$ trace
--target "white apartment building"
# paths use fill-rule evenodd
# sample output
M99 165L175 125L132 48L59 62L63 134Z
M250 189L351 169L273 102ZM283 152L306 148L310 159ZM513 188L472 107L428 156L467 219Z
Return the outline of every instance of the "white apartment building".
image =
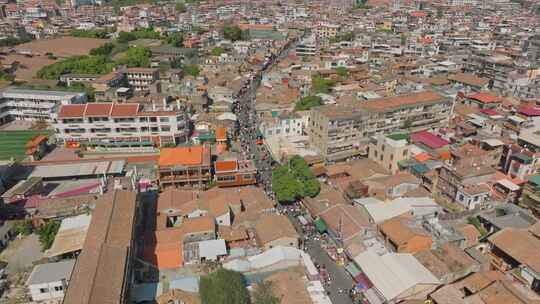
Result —
M28 288L32 301L39 303L43 302L54 303L61 303L64 297L65 290L67 289L69 280L75 263L75 259L53 263L41 264L34 267L26 284Z
M126 73L128 82L130 86L134 88L135 91L149 91L151 86L155 81L159 80L159 70L154 68L128 68Z
M39 90L19 89L11 87L0 91L0 124L14 120L43 121L52 122L51 116L59 105L64 105L81 103L86 102L87 98L86 93Z
M259 126L259 129L263 136L267 138L270 137L282 137L299 136L303 135L305 127L307 123L307 116L303 117L297 113L283 113L276 117L270 117L262 120Z
M178 103L174 106L165 106L158 110L155 106L147 110L140 104L89 103L77 105L64 105L60 107L53 124L55 130L57 141L70 145L74 143L84 143L89 146L104 147L159 146L170 144L175 144L187 141L190 134L190 126L188 113L184 107Z

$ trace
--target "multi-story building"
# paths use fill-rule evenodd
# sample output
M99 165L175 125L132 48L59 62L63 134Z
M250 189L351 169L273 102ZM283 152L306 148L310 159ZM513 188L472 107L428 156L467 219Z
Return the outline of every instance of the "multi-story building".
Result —
M405 130L412 132L439 128L447 125L451 114L453 101L434 92L426 91L405 95L375 99L361 103L358 107L333 105L323 106L312 109L309 124L307 131L313 146L329 161L345 158L356 155L361 154L369 142L369 138L381 134L390 134Z
M320 23L315 30L315 33L318 39L328 39L335 38L337 35L340 27L339 25L324 23Z
M185 142L189 136L190 126L186 109L180 105L170 106L159 110L154 108L146 109L140 104L89 103L88 104L62 105L57 114L53 124L56 134L56 140L68 144L75 142L84 143L91 146L106 147L125 147L134 146L175 144Z
M211 154L210 147L204 146L190 146L188 147L163 148L160 153L159 162L158 179L161 187L196 188L205 188L212 179L211 168Z
M389 136L380 135L372 137L369 144L369 158L380 164L383 167L388 170L394 175L399 169L398 163L409 158L410 150L410 146L406 139L397 137L393 138Z
M151 86L155 81L159 80L159 70L154 68L128 68L126 72L129 85L133 87L135 91L149 91Z
M343 159L361 154L360 143L367 138L365 130L368 116L366 112L356 108L330 105L313 108L311 112L309 125L307 129L311 144L328 161L333 161Z
M246 160L228 159L226 160L219 160L215 162L215 179L219 187L240 186L254 184L257 182L256 177L257 172L256 168L251 160Z
M522 194L520 200L520 205L521 205L529 209L536 215L540 215L540 174L536 174L527 177L527 183L523 187Z
M304 117L303 117L297 113L284 112L276 117L266 117L260 122L259 129L264 137L270 137L275 136L282 137L295 136L299 136L303 135L303 130L306 123Z
M375 99L363 103L359 106L364 110L369 113L368 122L366 129L367 136L372 136L378 134L387 134L397 132L404 129L410 132L415 132L424 130L435 129L448 125L454 101L432 91L423 91L404 95Z
M51 122L53 113L59 105L65 105L83 103L88 99L85 93L56 91L36 90L20 89L9 87L0 92L0 124L13 120L44 121Z

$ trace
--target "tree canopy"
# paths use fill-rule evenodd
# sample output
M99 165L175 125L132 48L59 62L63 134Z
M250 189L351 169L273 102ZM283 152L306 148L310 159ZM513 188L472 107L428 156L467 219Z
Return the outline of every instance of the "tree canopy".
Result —
M287 163L275 168L272 173L272 187L276 194L278 201L282 203L291 203L306 196L313 197L319 193L320 189L320 183L310 170L308 165L302 157L295 155Z
M41 246L42 251L44 251L50 248L51 247L53 242L60 227L60 221L52 220L53 221L49 221L42 225L37 229L37 232Z
M183 70L185 74L190 75L195 77L199 76L200 72L198 65L187 65L183 67Z
M322 98L318 96L306 96L299 100L295 105L295 111L302 111L309 110L314 107L319 106L323 104Z
M31 41L31 39L27 38L22 38L10 37L6 37L8 38L0 39L0 47L11 46L13 46Z
M150 67L150 61L151 53L149 49L141 47L130 47L127 51L124 57L117 62L119 64L124 64L130 67Z
M348 70L344 67L338 67L336 68L335 69L335 70L338 76L343 77L343 78L348 77Z
M215 56L219 56L224 53L225 53L225 49L221 47L214 47L211 52L212 55Z
M223 29L224 38L229 40L234 41L241 40L242 38L242 30L237 26L225 26Z
M101 46L90 50L90 55L99 56L107 56L111 54L115 46L113 43L106 43Z
M245 280L242 274L237 272L220 268L220 269L208 275L200 277L199 290L202 304L245 304L249 303L249 294L245 285Z
M179 32L175 32L168 35L165 39L166 43L167 43L175 47L182 47L183 45L184 37L183 33Z
M108 56L75 56L41 68L37 73L38 78L54 80L58 79L60 75L69 73L86 74L105 74L111 72L116 65Z
M186 12L186 7L184 3L177 3L175 6L175 11L178 13L182 13Z
M312 93L316 94L321 93L327 94L330 92L330 88L334 86L336 82L333 80L323 79L318 75L316 75L312 77Z

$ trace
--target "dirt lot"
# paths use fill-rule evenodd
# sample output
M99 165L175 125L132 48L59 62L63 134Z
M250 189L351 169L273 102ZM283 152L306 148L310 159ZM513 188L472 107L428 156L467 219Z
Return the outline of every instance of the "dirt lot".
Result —
M45 56L39 56L27 57L23 55L14 54L10 54L1 58L2 63L8 64L17 61L21 64L20 65L15 72L16 80L19 81L33 82L36 80L32 78L34 78L38 70L47 65L57 62L57 60L52 60Z
M107 42L109 40L101 39L87 38L71 37L67 36L65 37L50 39L36 40L31 42L19 45L15 48L18 50L29 50L35 53L44 54L49 52L58 57L68 57L78 55L87 55L91 49L98 47Z

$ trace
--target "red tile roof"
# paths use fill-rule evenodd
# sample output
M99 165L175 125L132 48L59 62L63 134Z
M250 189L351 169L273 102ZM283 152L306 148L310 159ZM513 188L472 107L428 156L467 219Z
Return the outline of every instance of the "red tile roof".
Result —
M113 104L111 103L88 103L90 104L86 104L86 108L84 114L85 117L108 117L111 111Z
M112 109L111 113L111 117L127 117L136 116L139 110L139 104L115 104Z
M162 166L185 165L202 165L203 163L205 153L209 153L209 149L202 146L194 146L190 147L186 147L166 148L161 149L159 160L159 165Z
M499 103L502 101L501 97L484 92L481 92L471 95L468 96L469 99L473 99L482 103Z
M540 116L540 108L532 107L520 107L518 111L519 113L529 117L534 116Z
M237 168L237 162L235 161L216 161L215 164L215 169L216 173L218 173L224 171L235 171Z
M496 111L497 110L491 109L482 109L480 112L489 116L496 116L501 114Z
M78 105L62 105L59 111L58 118L62 119L67 118L81 118L83 117L86 105L80 105L76 104Z
M432 149L438 149L447 145L450 145L448 141L442 138L427 131L420 131L422 132L418 132L411 135L411 141L414 143L420 143Z

